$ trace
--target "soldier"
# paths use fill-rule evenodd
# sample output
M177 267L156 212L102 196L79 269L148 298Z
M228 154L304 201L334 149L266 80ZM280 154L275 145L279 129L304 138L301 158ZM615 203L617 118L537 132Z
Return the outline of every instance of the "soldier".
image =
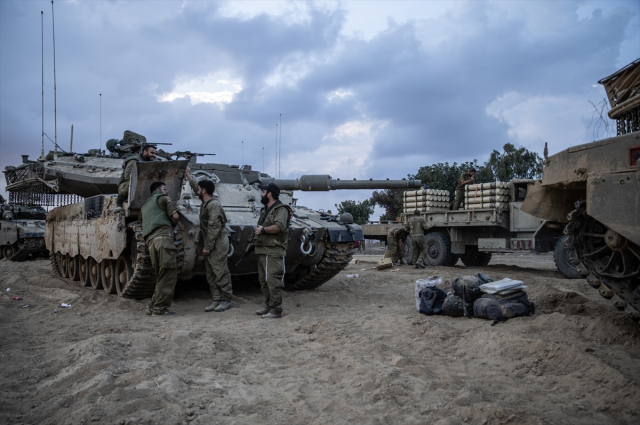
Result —
M408 223L390 229L388 233L387 240L388 249L390 249L392 254L392 259L393 265L400 266L405 264L403 259L405 250L405 245L406 239L409 234L410 229Z
M460 206L464 199L465 186L474 182L474 177L476 173L475 168L470 168L468 172L461 174L458 184L456 187L456 194L452 210L458 210Z
M205 312L221 312L231 308L232 290L231 276L228 265L227 256L229 249L229 242L226 224L227 220L226 215L219 201L212 197L215 190L215 183L210 180L203 180L197 181L191 176L189 166L185 170L191 187L202 201L200 209L200 223L204 244L202 252L206 262L206 273L213 299L213 303L205 308Z
M410 264L408 265L415 264L415 268L421 267L425 269L424 259L427 253L425 243L424 230L430 229L433 225L429 226L423 217L420 217L420 212L417 208L414 212L414 216L407 221L410 228L410 232L412 247L412 258Z
M282 289L284 288L285 260L288 242L289 227L291 215L291 208L279 201L280 189L275 183L259 186L262 191L261 201L263 205L257 227L255 231L255 253L258 258L259 279L265 299L265 308L255 311L264 318L280 318L282 313Z
M143 236L149 251L156 278L156 287L152 298L146 309L147 314L155 316L162 315L172 315L176 312L168 310L172 302L177 278L176 249L173 228L179 218L176 207L168 195L165 183L161 182L154 182L150 188L152 195L140 209L140 221L142 222Z
M122 204L128 197L130 182L131 171L134 163L136 162L149 161L155 161L156 155L156 147L151 145L143 145L141 149L141 154L136 154L129 157L125 160L122 166L123 170L118 186L118 196L114 210L118 211L122 211Z

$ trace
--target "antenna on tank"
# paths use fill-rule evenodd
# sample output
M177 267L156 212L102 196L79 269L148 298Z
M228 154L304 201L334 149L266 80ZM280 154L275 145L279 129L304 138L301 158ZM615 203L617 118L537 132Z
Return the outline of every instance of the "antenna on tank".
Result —
M263 157L263 165L262 170L266 169L265 168L265 154L264 147L262 147Z
M102 145L101 138L102 140L101 131L101 93L99 94L100 100L100 129L99 138L99 142L98 151L101 147Z
M277 178L278 162L278 124L276 124L276 138L275 157L275 172L274 177Z
M242 140L242 166L244 166L244 143Z
M58 146L57 141L57 114L56 81L56 77L55 54L55 31L54 8L54 0L51 1L52 9L52 20L53 42L53 57L54 79L54 127L55 131L54 136L54 160L57 160L57 150Z
M42 76L42 109L41 113L42 125L42 130L41 134L42 140L41 151L41 155L38 161L43 162L47 159L44 154L44 53L43 30L43 11L41 11L41 54Z
M282 139L281 141L282 126L281 124L282 120L281 115L283 114L280 114L280 141L279 146L279 165L278 178L281 178L281 153Z

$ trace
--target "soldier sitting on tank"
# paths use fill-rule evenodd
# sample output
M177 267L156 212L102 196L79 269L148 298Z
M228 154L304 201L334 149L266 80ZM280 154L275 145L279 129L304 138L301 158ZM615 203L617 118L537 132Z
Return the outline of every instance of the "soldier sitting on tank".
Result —
M470 168L468 172L461 174L458 184L456 187L456 193L455 198L452 209L457 211L464 200L465 186L474 182L474 177L476 173L475 168Z
M140 210L140 221L142 222L143 236L149 251L151 261L156 277L156 287L152 298L146 309L146 313L153 316L164 315L172 315L176 313L167 309L172 305L177 279L177 270L176 251L173 227L177 222L179 218L175 205L168 195L167 187L164 182L155 182L149 187L152 195L143 205Z
M406 239L409 234L410 229L408 223L395 227L389 230L387 238L387 242L388 248L391 252L393 265L398 266L405 264L403 257L404 257Z
M122 165L123 171L118 184L118 195L114 211L122 211L123 203L128 197L132 167L135 162L155 161L156 155L156 146L146 144L141 147L141 154L135 154L125 159Z
M203 180L197 181L190 175L190 167L186 167L186 175L192 189L202 201L200 209L200 226L204 243L202 254L205 258L207 280L209 284L214 303L205 308L205 312L221 312L231 308L232 291L231 274L228 266L227 255L229 251L229 240L226 225L227 219L224 209L218 200L213 198L215 190L215 183L210 180Z

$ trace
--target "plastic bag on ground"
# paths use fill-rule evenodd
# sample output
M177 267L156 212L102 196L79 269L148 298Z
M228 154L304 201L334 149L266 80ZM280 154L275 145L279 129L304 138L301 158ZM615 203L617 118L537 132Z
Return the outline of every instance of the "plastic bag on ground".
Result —
M420 312L420 301L421 303L420 293L424 288L431 287L435 287L435 286L443 283L442 277L438 276L429 276L429 277L421 279L416 280L415 289L415 293L416 309Z
M498 293L502 291L521 289L527 288L521 280L513 280L508 278L504 278L504 279L497 281L486 283L480 286L481 291L487 294L494 294Z

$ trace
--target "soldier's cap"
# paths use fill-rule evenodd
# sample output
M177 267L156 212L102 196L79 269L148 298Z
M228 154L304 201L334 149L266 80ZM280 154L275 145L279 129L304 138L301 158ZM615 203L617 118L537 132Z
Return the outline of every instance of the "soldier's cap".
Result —
M272 193L272 195L277 196L279 196L280 192L280 190L278 186L274 183L268 183L270 184L263 185L259 185L258 187L263 190L265 190Z

